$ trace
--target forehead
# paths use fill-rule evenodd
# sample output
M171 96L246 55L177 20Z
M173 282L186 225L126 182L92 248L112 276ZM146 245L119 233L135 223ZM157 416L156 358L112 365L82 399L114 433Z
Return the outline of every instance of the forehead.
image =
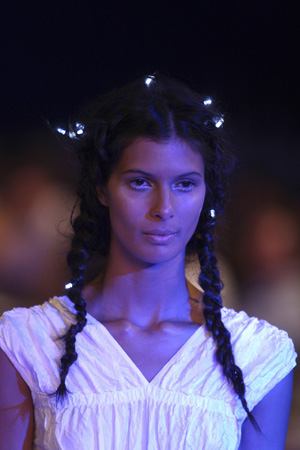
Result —
M195 149L185 141L178 138L165 142L159 142L145 138L138 138L125 148L118 165L117 171L123 172L127 170L138 169L151 173L182 172L180 173L196 170L204 171L204 163L200 152Z

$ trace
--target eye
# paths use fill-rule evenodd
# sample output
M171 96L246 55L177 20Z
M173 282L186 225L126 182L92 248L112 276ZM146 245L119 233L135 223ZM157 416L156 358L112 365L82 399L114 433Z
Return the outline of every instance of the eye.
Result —
M187 180L182 180L176 184L176 189L182 191L187 192L193 190L193 189L196 185L196 183L195 181Z
M129 186L134 189L137 190L144 190L150 187L151 186L149 182L146 180L142 178L136 178L138 179L133 179L129 181Z

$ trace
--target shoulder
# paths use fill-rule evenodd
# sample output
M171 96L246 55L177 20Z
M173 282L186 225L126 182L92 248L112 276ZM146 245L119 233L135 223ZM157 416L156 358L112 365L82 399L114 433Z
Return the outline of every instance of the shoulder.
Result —
M261 356L275 352L275 350L283 353L288 357L295 357L296 355L293 343L286 331L281 330L264 320L260 320L255 317L250 317L243 311L237 312L232 309L224 308L222 310L222 319L224 324L231 334L231 342L236 352L242 352L246 347L248 356L251 353L255 354L259 348L266 349Z
M0 347L22 345L22 340L28 338L31 340L37 339L38 340L45 339L48 337L55 338L62 335L66 327L72 323L75 319L74 306L70 300L66 297L55 297L41 305L37 305L29 308L24 308L20 307L6 312L0 317Z
M71 301L65 297L60 298L56 297L41 305L34 306L30 308L16 308L3 314L0 320L0 347L18 371L27 384L31 387L35 385L37 378L42 379L41 375L50 371L56 372L55 362L60 356L63 346L63 342L60 338L65 332L67 326L71 324L74 319Z
M292 371L296 364L296 354L293 343L286 332L270 324L266 321L258 319L254 317L250 317L244 312L235 312L234 310L223 308L222 317L224 324L231 334L231 340L237 365L242 369L246 387L246 397L250 410L260 402L264 397L268 393Z
M33 328L36 325L46 325L52 323L54 324L58 322L63 323L72 321L74 318L74 308L72 302L66 297L54 297L40 305L33 306L29 308L20 307L4 312L0 319L0 328L2 331L11 328L15 330L15 332L21 332L25 329Z

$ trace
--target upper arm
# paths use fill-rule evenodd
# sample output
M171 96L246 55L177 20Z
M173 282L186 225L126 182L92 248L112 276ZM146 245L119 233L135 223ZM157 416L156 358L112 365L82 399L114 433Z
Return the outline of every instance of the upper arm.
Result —
M27 450L32 449L33 439L34 418L32 397L29 388L4 352L0 348L0 424L1 450Z
M258 424L262 433L256 431L248 418L244 421L242 428L242 434L240 450L252 450L255 448L262 450L284 450L289 418L290 409L292 397L293 373L291 372L280 382L261 400L259 404L254 407L252 413Z

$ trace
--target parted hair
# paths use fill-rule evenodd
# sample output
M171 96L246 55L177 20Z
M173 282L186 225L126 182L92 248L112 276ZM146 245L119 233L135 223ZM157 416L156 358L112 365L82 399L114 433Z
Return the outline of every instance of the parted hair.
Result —
M202 155L205 167L206 197L197 227L186 248L187 254L198 254L200 265L199 283L203 291L204 318L207 330L211 333L216 345L215 357L221 366L224 375L238 396L253 425L258 428L255 420L248 408L245 396L245 386L242 371L236 364L230 339L230 334L222 322L221 315L222 302L220 293L222 288L214 248L214 232L216 219L223 209L228 177L232 167L232 159L226 149L222 135L223 116L216 110L214 102L201 96L183 83L160 74L156 74L135 81L121 88L113 90L88 106L79 118L77 123L80 127L80 134L73 130L75 149L78 158L81 174L77 189L79 212L72 224L74 232L72 243L67 259L72 274L71 287L68 294L76 309L76 323L70 326L63 338L65 343L65 354L61 357L60 382L56 392L57 399L61 400L67 395L66 378L71 366L77 359L76 346L76 335L81 332L86 324L86 303L82 295L83 288L87 281L87 269L93 258L101 257L104 261L109 252L110 240L110 224L108 208L98 201L97 187L105 186L124 149L139 137L148 138L158 142L167 142L175 137L183 140Z

